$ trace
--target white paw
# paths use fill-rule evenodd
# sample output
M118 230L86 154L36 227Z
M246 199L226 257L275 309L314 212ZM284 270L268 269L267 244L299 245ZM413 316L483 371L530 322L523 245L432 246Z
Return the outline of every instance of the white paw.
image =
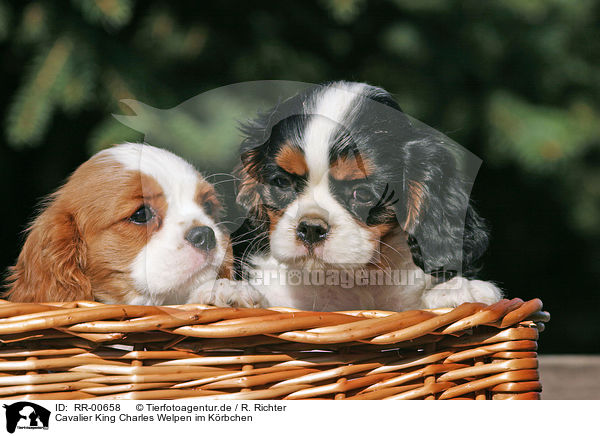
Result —
M502 298L502 292L494 283L478 280L471 280L460 277L456 277L452 279L437 285L431 289L424 292L422 299L423 307L429 309L447 307L456 307L467 302L477 302L489 305L496 303Z
M243 281L237 281L226 279L217 279L219 280L210 281L199 287L188 302L206 304L222 307L247 307L251 308L258 307L265 307L265 301L261 293L260 293L247 282Z

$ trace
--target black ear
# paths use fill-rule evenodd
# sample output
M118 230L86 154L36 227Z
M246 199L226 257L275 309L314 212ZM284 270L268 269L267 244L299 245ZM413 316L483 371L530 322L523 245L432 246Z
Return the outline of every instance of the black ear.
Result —
M238 178L236 201L245 214L245 218L238 229L232 232L231 239L234 262L233 267L233 274L236 279L244 278L244 266L247 256L256 250L261 251L266 250L268 245L268 238L264 237L269 228L269 217L263 199L263 193L264 185L262 181L261 170L265 158L263 146L268 139L270 128L268 124L268 116L264 114L244 124L240 127L241 132L245 137L240 147L240 163L235 171Z
M468 276L476 272L478 260L486 250L488 242L488 234L484 221L476 212L472 206L469 198L474 176L479 166L460 158L466 155L456 145L433 137L407 142L403 148L403 163L402 186L398 187L401 194L395 206L397 217L401 225L409 235L409 243L415 264L427 272L435 275L443 280L458 275Z
M263 199L264 189L264 185L262 173L269 149L264 145L268 142L271 127L268 123L269 118L267 114L263 114L241 126L241 131L245 138L242 143L240 149L240 164L236 170L239 182L236 199L237 204L243 208L247 218L254 227L261 228L268 222L268 217Z

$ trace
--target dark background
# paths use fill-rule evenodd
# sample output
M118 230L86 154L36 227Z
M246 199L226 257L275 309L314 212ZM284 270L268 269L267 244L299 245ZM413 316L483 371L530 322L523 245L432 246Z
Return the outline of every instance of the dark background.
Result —
M365 81L392 91L406 112L448 135L484 160L472 195L480 211L489 221L494 232L481 277L497 281L510 297L541 298L553 317L542 336L541 348L544 353L592 353L600 351L599 293L600 269L600 18L600 2L593 0L509 0L479 1L427 0L263 2L228 1L198 2L48 0L37 2L0 2L0 185L3 189L0 264L2 270L15 261L23 240L22 231L33 217L39 200L59 186L67 176L94 152L115 142L142 139L142 135L113 120L111 113L129 113L118 101L128 97L158 108L170 108L206 90L238 82L269 79L290 80L315 83L339 79Z

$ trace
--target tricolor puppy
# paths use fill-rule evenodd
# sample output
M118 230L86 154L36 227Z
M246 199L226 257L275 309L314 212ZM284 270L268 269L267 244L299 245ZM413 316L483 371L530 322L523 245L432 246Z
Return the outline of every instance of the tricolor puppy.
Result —
M232 261L229 238L217 224L221 206L214 189L190 164L168 151L147 145L129 143L101 151L79 167L59 190L48 198L42 211L29 228L27 238L15 266L10 269L8 297L12 301L35 302L50 301L95 300L106 303L151 305L180 304L186 302L247 305L243 295L237 295L227 286L212 286L216 278L230 278Z
M312 88L283 102L245 125L241 154L242 164L238 201L250 214L245 226L237 232L237 252L244 273L263 294L269 306L287 306L308 310L386 309L399 310L455 306L470 301L492 304L501 298L501 291L491 283L470 279L477 261L487 247L487 234L482 221L468 201L471 184L464 174L466 162L461 159L459 147L439 133L407 117L388 93L382 89L359 83L336 82Z

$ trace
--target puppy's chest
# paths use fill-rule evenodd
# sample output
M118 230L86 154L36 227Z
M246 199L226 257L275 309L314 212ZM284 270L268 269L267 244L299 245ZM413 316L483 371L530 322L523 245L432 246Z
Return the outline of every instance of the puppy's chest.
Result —
M392 233L384 242L371 263L360 267L336 268L319 267L319 268L296 267L281 263L271 256L256 257L251 260L255 268L249 271L251 284L265 296L269 306L282 306L305 310L331 311L369 309L380 309L398 311L421 307L422 292L427 288L428 276L414 264L404 235L400 233Z
M268 307L290 307L302 310L331 311L356 310L363 309L367 310L372 309L399 311L420 307L422 286L405 286L401 287L391 286L344 286L275 284L271 283L256 286L264 296L268 303Z

